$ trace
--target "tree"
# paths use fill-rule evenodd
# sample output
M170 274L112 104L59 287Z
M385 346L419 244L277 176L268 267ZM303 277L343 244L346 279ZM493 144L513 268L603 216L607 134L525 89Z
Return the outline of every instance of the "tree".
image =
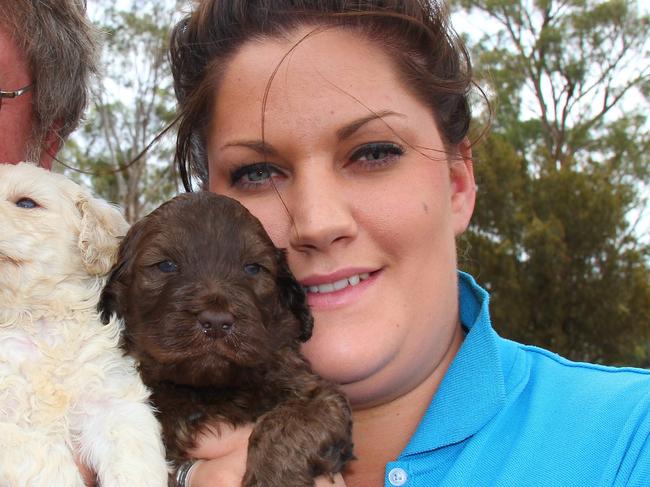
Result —
M104 75L94 88L92 105L85 124L73 136L63 152L63 160L74 161L69 164L83 173L68 169L67 174L76 179L84 179L101 196L122 206L128 221L134 222L177 191L177 186L172 161L173 142L168 138L153 145L149 151L143 152L158 133L173 120L175 104L167 55L168 34L176 4L171 2L158 2L150 0L131 1L125 9L117 8L113 2L100 4L90 15L106 34L102 60Z
M491 135L475 149L479 199L475 216L466 239L469 247L463 264L492 290L494 323L501 332L515 339L548 347L573 359L650 366L650 250L629 218L632 210L645 207L643 187L650 173L648 150L650 139L647 117L650 80L648 18L629 0L592 1L582 0L513 2L509 0L462 0L460 7L488 17L500 27L496 33L483 36L473 47L479 82L486 87L495 108Z

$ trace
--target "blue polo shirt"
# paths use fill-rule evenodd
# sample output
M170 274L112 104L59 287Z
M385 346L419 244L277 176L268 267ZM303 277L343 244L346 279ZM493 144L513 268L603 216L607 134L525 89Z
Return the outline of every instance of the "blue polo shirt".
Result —
M572 362L548 351L502 339L491 327L488 306L488 294L467 274L459 273L461 323L469 330L465 339L410 442L396 461L386 464L385 486L428 487L439 486L486 487L505 486L539 487L650 486L650 371L628 368L617 368Z

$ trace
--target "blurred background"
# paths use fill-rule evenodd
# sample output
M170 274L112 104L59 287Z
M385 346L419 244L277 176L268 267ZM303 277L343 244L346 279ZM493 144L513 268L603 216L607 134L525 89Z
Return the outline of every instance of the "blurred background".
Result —
M650 367L650 123L650 38L649 7L638 1L542 0L463 0L450 3L455 29L465 38L472 55L476 81L489 100L489 105L477 93L473 94L475 121L472 131L478 189L477 208L469 231L459 241L459 268L470 272L490 291L494 325L502 336L544 347L578 361ZM59 169L123 208L127 219L132 223L181 190L171 163L174 144L173 129L136 161L132 162L174 118L175 102L166 52L169 27L189 9L187 0L88 0L89 17L104 31L103 72L94 87L94 96L84 124L73 135L60 156Z

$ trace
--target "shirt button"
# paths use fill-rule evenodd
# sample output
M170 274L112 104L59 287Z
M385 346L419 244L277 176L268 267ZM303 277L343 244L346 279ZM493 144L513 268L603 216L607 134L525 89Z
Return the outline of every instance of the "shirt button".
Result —
M391 485L398 487L403 486L408 481L408 476L405 470L401 468L393 468L388 475L388 479Z

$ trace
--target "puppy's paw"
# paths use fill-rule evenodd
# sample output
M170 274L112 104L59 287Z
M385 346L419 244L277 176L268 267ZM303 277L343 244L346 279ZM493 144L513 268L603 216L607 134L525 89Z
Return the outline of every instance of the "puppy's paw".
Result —
M332 393L311 402L289 401L260 417L249 441L247 469L243 484L245 487L280 486L310 487L314 485L314 478L323 475L332 475L341 471L349 461L353 459L351 433L351 414L346 400L337 393Z

